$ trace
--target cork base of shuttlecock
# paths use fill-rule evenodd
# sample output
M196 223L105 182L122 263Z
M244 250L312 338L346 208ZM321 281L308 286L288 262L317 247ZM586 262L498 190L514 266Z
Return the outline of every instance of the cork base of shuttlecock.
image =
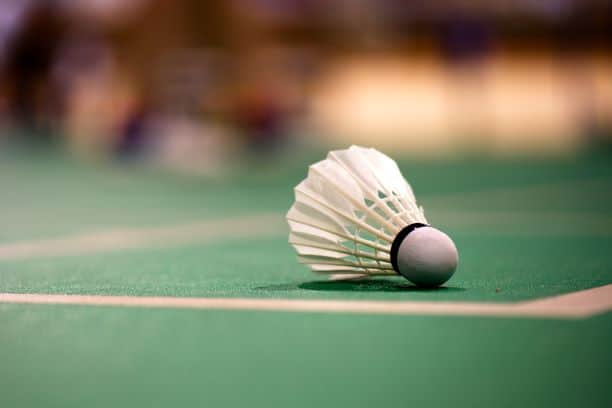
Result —
M421 223L415 223L406 227L398 233L391 247L391 260L394 270L416 285L426 287L433 287L441 285L450 279L455 272L458 262L458 253L454 243L448 235L437 229Z

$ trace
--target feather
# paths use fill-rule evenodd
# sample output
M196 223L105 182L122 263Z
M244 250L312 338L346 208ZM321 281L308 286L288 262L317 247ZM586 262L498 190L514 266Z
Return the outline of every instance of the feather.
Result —
M310 166L307 178L295 188L295 202L287 214L290 230L289 241L297 252L299 261L309 266L313 271L334 276L358 277L395 274L390 262L389 254L391 243L399 231L407 225L414 223L427 224L422 208L417 205L412 188L402 175L397 165L392 159L375 149L352 146L348 149L333 151L323 160Z

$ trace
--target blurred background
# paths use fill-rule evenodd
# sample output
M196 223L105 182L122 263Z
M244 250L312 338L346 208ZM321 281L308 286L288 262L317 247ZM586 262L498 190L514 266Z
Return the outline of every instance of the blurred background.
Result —
M359 143L412 156L484 155L569 154L586 149L600 149L611 145L612 123L612 10L607 0L450 0L433 2L389 0L210 0L0 0L0 150L23 145L62 150L86 160L126 160L156 164L178 170L210 174L241 164L245 156L269 159L310 148L342 147Z

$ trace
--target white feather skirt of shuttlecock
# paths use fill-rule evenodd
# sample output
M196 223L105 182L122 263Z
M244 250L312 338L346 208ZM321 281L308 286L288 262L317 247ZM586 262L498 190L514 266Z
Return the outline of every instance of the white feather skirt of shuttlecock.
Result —
M390 247L397 233L404 227L413 223L427 223L422 207L417 206L413 191L393 160L375 149L353 146L345 150L331 151L325 159L310 166L307 178L295 187L295 202L287 214L290 230L289 241L296 250L300 262L307 265L315 272L348 278L378 275L395 275L390 259Z

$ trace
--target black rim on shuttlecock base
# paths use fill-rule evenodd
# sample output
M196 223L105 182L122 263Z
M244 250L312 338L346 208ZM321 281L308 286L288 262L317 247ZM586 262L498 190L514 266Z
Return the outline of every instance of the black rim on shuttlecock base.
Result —
M410 233L419 228L425 227L429 226L422 223L413 223L403 228L396 236L391 246L390 258L393 268L397 273L401 275L398 266L397 262L398 252L401 245L404 240Z

